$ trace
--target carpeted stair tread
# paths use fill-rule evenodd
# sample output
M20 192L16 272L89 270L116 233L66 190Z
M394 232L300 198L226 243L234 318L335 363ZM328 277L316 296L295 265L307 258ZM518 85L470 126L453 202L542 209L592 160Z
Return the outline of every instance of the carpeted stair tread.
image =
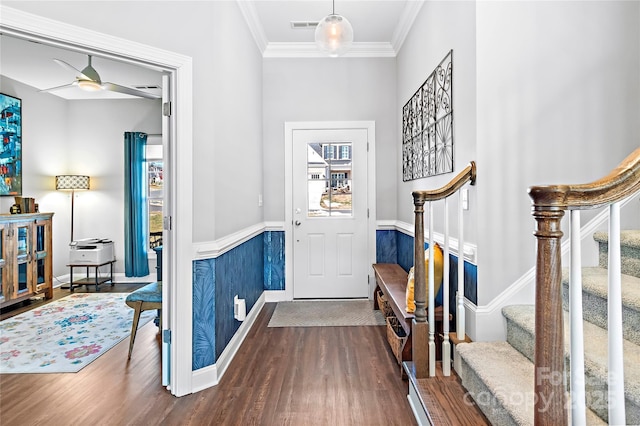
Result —
M603 298L607 298L608 292L608 270L600 267L582 267L582 274L583 290ZM624 305L628 306L640 311L640 278L629 275L622 274L621 279L622 301ZM568 285L569 281L569 269L563 269L562 279L563 285Z
M622 273L640 278L640 230L623 230L620 234L621 265ZM599 266L607 269L608 257L608 232L596 232L593 236L594 240L598 243L599 255Z
M534 364L506 342L474 342L459 345L455 348L462 360L463 367L460 375L463 385L472 395L489 420L496 425L533 425L534 413ZM606 424L591 411L587 409L587 421L589 425Z
M516 349L524 354L529 360L533 360L534 355L535 305L514 305L503 308L503 315L508 320L507 339ZM587 321L583 321L583 325L585 348L585 373L587 377L592 377L603 383L606 382L607 376L608 348L608 338L605 330ZM625 397L637 407L640 407L640 346L624 339L624 359ZM564 315L565 354L568 366L570 352L569 337L569 315L565 310ZM510 325L516 325L520 330L515 329ZM640 416L640 411L633 417Z
M608 270L597 267L586 267L582 269L583 293L583 306L584 318L602 328L607 328L607 318ZM622 274L621 279L621 291L623 307L623 330L624 338L640 345L640 278ZM563 303L564 309L568 309L569 273L566 268L563 272Z
M515 424L524 425L533 424L533 413L534 371L533 364L506 342L475 342L466 344L458 345L456 349L465 365L460 375L464 386L470 391L489 420L494 424ZM500 407L496 407L496 404L486 401L494 413L485 411L486 407L482 402L487 399L484 392L488 391L495 397ZM525 395L528 399L517 405L512 399L508 398L509 395ZM467 367L471 369L476 374L470 375Z
M635 248L640 249L640 230L620 230L620 238L621 246L626 246ZM596 242L601 243L608 243L608 232L598 231L599 232L594 232L593 237Z

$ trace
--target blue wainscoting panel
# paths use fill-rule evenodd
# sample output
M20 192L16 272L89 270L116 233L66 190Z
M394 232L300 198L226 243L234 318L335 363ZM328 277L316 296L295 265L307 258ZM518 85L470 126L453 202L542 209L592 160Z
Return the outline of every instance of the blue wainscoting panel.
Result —
M215 329L216 359L219 357L239 327L241 322L235 320L233 303L235 294L241 299L245 299L247 313L249 313L264 290L264 250L263 235L259 235L253 238L216 258L216 281L215 289L216 307L215 312L216 320Z
M267 231L263 233L264 239L264 290L285 290L285 235L284 231Z
M377 262L384 263L398 263L406 272L413 266L414 238L402 232L394 230L393 231L379 230L376 235L376 244ZM465 261L464 266L464 292L467 299L477 305L477 266ZM455 326L455 314L456 308L455 293L457 290L457 280L458 272L457 267L458 257L450 254L450 290L449 297L450 308L454 318L451 325ZM442 286L435 300L438 305L442 303L443 291ZM395 245L396 256L394 260L392 254L392 248ZM425 242L425 250L429 247ZM395 243L389 241L395 238Z
M404 270L408 272L413 265L414 245L414 238L403 233L398 231L394 231L396 232L397 258L396 264L397 262Z
M396 230L377 230L376 235L376 263L397 263L397 251Z
M193 344L192 370L196 370L214 364L215 358L215 259L207 259L203 260L198 260L193 262Z
M259 235L223 254L216 259L194 260L193 280L194 284L193 295L193 354L192 369L197 370L214 364L240 326L240 322L235 320L233 301L235 295L245 300L247 311L249 313L264 290L264 250L263 235Z

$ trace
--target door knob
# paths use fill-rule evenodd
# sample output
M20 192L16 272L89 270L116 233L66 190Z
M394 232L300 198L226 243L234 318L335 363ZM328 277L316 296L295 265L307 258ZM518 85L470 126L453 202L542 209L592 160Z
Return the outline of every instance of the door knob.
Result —
M296 226L300 226L301 224L302 223L298 220L296 220L295 223Z

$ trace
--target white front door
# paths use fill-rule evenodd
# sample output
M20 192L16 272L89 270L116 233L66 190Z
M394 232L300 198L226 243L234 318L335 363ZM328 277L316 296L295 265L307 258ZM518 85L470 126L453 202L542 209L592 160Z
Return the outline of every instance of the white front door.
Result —
M293 297L297 299L306 298L369 298L368 272L370 268L368 252L368 190L367 183L368 171L367 144L368 132L366 128L354 129L294 129L292 135L292 171L293 271L294 278Z

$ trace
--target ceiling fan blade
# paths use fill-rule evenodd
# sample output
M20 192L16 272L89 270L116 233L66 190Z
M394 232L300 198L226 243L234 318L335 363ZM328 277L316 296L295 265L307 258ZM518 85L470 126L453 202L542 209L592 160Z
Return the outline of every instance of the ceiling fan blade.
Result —
M56 90L70 87L77 86L77 81L74 81L74 82L63 85L45 89L40 90L39 92L48 92Z
M161 96L153 94L136 89L131 88L108 82L103 82L102 87L107 90L131 95L151 99L160 99Z
M82 78L86 80L91 80L93 79L89 77L82 73L82 72L66 62L59 59L54 59L52 60L64 68L66 68L69 70L74 72L77 76Z

